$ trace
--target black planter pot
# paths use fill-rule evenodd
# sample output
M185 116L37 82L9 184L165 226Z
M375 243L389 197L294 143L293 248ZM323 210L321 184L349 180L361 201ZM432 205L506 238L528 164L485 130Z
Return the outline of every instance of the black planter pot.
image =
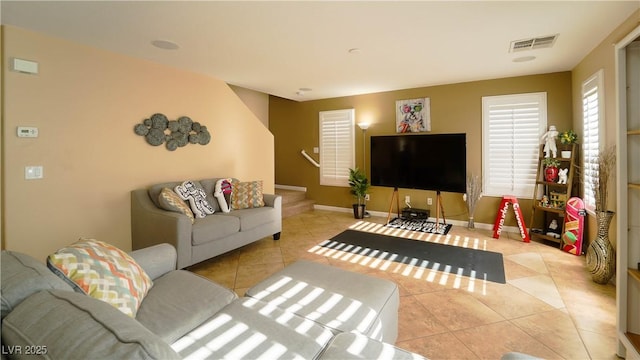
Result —
M363 219L365 214L365 206L364 204L358 205L360 204L352 204L353 208L354 218L357 219Z

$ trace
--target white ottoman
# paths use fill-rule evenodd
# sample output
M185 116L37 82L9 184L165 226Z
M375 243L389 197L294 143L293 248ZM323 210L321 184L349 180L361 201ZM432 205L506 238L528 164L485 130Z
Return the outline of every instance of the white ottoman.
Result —
M360 334L352 333L343 333L334 337L329 345L325 350L320 358L323 360L362 360L377 359L410 360L427 360L423 356L402 349L390 344L377 341Z
M309 261L299 261L290 265L246 291L246 296L261 300L316 322L328 328L335 334L354 331L375 339L393 344L397 338L398 328L399 290L394 282Z

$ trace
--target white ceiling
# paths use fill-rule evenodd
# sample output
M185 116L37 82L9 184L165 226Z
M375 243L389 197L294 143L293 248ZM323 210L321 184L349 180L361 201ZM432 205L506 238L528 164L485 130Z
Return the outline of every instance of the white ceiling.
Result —
M212 76L234 85L300 101L470 81L563 71L569 71L614 29L640 7L640 1L409 1L405 2L359 1L350 2L334 1L227 1L3 1L1 5L1 23L29 29L100 48ZM553 47L515 53L509 51L511 41L554 34L560 34ZM171 40L181 47L177 50L161 50L151 45L151 40ZM532 55L537 59L527 62L513 62L515 58ZM301 88L311 88L302 95L295 94ZM361 49L358 53L348 53L353 48Z

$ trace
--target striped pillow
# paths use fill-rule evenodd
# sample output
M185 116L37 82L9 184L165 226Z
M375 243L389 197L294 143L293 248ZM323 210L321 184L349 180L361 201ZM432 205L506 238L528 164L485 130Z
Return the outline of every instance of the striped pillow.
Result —
M54 273L67 282L78 292L84 293L94 298L107 302L126 314L134 318L143 299L153 285L152 281L143 269L125 252L109 244L92 239L81 239L75 243L59 250L47 258L47 265Z
M263 195L263 183L260 179L259 181L245 182L233 181L232 185L231 202L232 209L236 210L241 209L261 207L265 206Z

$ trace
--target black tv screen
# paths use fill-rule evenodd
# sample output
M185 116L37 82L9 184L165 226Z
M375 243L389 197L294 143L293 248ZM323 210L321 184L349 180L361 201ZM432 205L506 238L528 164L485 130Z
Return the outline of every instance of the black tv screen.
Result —
M371 185L379 186L462 193L466 193L466 133L456 134L402 135L386 136L371 136Z

